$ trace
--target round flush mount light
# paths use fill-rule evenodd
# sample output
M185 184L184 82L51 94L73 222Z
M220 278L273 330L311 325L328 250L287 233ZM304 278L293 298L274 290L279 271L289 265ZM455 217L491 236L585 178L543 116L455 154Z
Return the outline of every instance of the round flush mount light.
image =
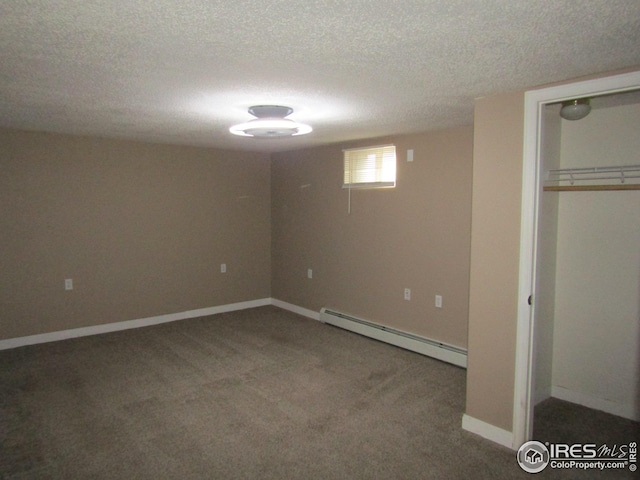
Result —
M576 99L563 102L560 112L560 116L565 119L570 120L577 120L581 119L585 117L589 114L591 110L590 101L587 97L582 99Z
M301 135L309 133L313 130L309 125L298 123L290 119L284 118L294 112L292 108L284 106L261 105L249 107L248 112L256 118L247 122L230 127L229 131L233 134L243 136L267 138L274 138Z

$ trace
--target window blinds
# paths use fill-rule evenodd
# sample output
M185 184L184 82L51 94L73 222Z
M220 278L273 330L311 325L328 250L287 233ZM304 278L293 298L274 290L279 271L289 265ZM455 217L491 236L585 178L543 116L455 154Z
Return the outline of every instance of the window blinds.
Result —
M344 175L343 188L372 188L395 187L396 179L396 154L394 145L360 148L344 150Z

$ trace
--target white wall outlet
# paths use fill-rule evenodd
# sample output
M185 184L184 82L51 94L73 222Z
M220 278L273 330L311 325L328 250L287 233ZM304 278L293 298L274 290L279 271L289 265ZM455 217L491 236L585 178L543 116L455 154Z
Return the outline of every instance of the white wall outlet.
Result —
M307 277L308 279L312 279L313 277L313 273L312 269L308 269L307 272Z
M66 290L73 290L73 280L71 279L65 279L64 284L65 291Z
M404 300L411 300L411 290L409 288L405 288L404 291Z
M435 298L435 306L438 308L442 308L442 303L443 299L441 295L436 295Z
M220 272L222 273L226 273L227 269L227 267L225 263L222 263L220 266Z

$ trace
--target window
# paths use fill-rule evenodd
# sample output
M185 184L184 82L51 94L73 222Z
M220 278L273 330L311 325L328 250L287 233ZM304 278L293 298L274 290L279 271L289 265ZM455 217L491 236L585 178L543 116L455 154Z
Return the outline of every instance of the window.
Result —
M394 145L360 148L344 150L344 175L343 188L376 188L395 187L396 179L396 154Z

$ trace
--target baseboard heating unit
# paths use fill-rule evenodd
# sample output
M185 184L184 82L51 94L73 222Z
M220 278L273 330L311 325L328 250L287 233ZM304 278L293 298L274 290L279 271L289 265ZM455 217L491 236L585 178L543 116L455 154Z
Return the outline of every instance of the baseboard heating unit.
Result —
M322 308L320 314L320 321L387 343L450 363L463 368L467 368L467 353L465 349L384 326L326 308Z

